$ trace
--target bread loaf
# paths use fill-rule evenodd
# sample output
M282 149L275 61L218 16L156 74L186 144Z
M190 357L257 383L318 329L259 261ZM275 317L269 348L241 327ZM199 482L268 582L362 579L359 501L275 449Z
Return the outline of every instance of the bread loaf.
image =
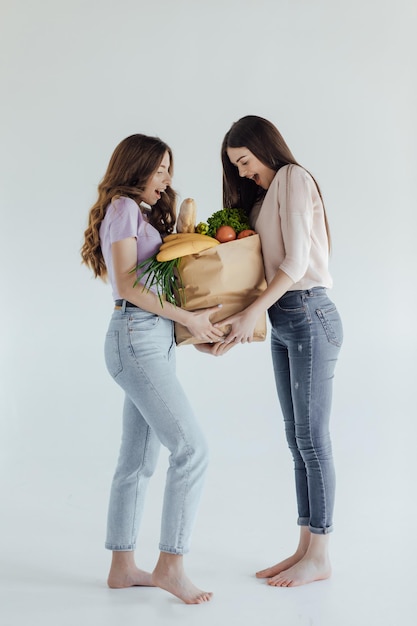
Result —
M179 233L195 233L196 215L196 204L193 198L188 198L183 200L182 204L181 204L177 221L176 231Z

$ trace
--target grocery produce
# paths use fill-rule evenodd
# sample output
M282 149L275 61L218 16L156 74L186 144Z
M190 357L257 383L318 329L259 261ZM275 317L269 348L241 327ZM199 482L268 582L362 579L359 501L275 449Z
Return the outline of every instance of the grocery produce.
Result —
M163 297L168 302L175 305L178 285L181 286L181 278L178 271L178 267L181 259L177 258L167 262L161 262L157 260L156 254L136 266L130 272L140 272L135 281L133 287L137 286L144 277L147 277L142 290L151 289L154 285L161 305L163 308Z
M193 198L187 198L181 204L177 221L176 229L178 233L195 233L196 211L196 204Z
M200 234L207 234L209 228L207 223L201 222L197 224L195 231Z
M182 257L198 253L223 243L255 234L250 228L247 216L243 209L231 208L219 210L207 219L207 223L201 222L195 228L196 208L195 201L191 198L186 198L181 205L177 222L177 232L166 236L157 253L136 266L131 272L138 272L135 286L146 277L143 289L150 289L154 287L163 307L163 299L175 305L182 297L182 284L179 266Z
M172 304L177 304L177 298L181 299L181 294L179 289L182 285L179 267L181 258L188 255L197 253L209 248L219 245L219 241L214 238L194 233L175 233L165 237L159 249L158 253L139 264L132 271L140 272L134 284L135 287L145 277L147 278L142 289L150 289L154 285L162 307L164 298Z
M242 239L242 238L258 234L254 230L250 229L247 229L242 231L238 234L237 239Z
M227 225L223 225L218 228L215 235L216 240L217 240L221 243L225 243L236 239L236 232L232 227Z
M201 234L197 233L173 233L168 235L163 238L163 243L161 247L168 243L175 241L182 241L203 240L212 240L213 238L206 235Z
M160 248L160 250L156 256L156 260L160 262L165 262L191 254L194 254L206 249L219 245L219 241L215 238L207 237L203 235L198 235L199 239L194 238L190 234L191 240L186 240L182 239L175 240L171 243L163 244Z
M244 210L239 208L225 208L212 214L207 220L208 228L207 235L215 237L217 230L222 226L226 225L232 227L237 234L244 230L250 229L248 218Z

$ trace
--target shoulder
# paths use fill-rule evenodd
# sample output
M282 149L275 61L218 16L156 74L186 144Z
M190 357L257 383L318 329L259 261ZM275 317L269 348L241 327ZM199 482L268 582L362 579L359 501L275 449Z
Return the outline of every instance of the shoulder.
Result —
M115 213L121 213L126 212L136 214L140 211L138 204L132 199L124 196L120 196L119 198L113 199L109 206L109 210L111 207Z
M319 195L317 186L311 174L301 166L292 164L283 167L278 171L277 176L280 175L281 187L280 195L285 193L287 197L302 197L307 196L315 200Z
M302 166L295 164L289 164L284 166L278 170L277 175L282 179L287 179L288 176L292 183L293 182L308 183L313 181L312 177L307 170L305 170Z
M289 164L281 167L277 172L269 187L279 190L285 189L288 182L293 186L300 186L300 187L311 184L310 182L314 184L311 175L301 166L294 164Z
M105 219L108 223L132 221L132 220L137 222L140 211L138 204L130 198L122 196L112 200L109 204L107 208Z

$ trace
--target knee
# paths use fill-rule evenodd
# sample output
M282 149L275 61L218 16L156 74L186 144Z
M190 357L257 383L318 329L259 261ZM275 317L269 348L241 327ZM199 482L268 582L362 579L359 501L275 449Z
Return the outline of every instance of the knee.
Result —
M322 461L331 460L332 458L332 447L330 437L330 435L319 437L310 437L297 439L298 448L303 459L305 461L313 459L318 459Z
M207 468L209 461L209 451L207 442L204 437L200 437L198 441L192 446L188 446L188 453L190 464L193 467L199 468L201 472L205 472Z
M126 481L135 480L138 475L144 478L149 478L154 474L157 464L160 448L160 443L156 438L152 438L148 441L146 446L138 451L124 448L120 452L115 474L115 478L121 482Z
M186 469L190 471L204 472L207 467L209 460L209 453L207 441L202 431L198 428L194 428L187 430L183 429L172 443L172 447L168 446L170 453L170 465L180 469Z
M174 455L175 463L179 469L181 467L194 476L201 476L205 474L209 461L209 454L207 442L203 437L199 437L198 439L192 442L188 442L179 454Z

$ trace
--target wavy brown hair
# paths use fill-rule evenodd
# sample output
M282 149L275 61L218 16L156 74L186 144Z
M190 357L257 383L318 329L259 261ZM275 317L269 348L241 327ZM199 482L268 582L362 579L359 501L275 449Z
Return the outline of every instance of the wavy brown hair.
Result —
M170 155L169 174L173 176L173 158L171 149L157 137L152 137L141 134L134 134L121 141L115 149L111 157L105 174L98 187L98 196L97 200L90 210L87 229L84 234L84 243L81 249L82 262L88 266L93 272L95 277L105 279L107 272L100 244L99 230L109 205L113 200L121 196L129 197L139 204L142 200L142 194L149 179L158 168L166 152ZM152 208L150 213L149 222L163 235L171 233L174 227L176 218L176 194L171 187L167 187L164 194Z
M233 124L225 136L222 144L221 153L223 168L223 202L225 208L243 208L249 214L256 200L262 198L267 191L261 189L253 180L240 177L237 167L232 164L227 154L227 148L239 148L246 147L260 161L266 166L276 172L282 167L289 164L300 165L296 160L278 129L269 121L261 117L250 115L242 118ZM323 204L325 224L330 248L330 232L322 195L318 184L310 172Z

